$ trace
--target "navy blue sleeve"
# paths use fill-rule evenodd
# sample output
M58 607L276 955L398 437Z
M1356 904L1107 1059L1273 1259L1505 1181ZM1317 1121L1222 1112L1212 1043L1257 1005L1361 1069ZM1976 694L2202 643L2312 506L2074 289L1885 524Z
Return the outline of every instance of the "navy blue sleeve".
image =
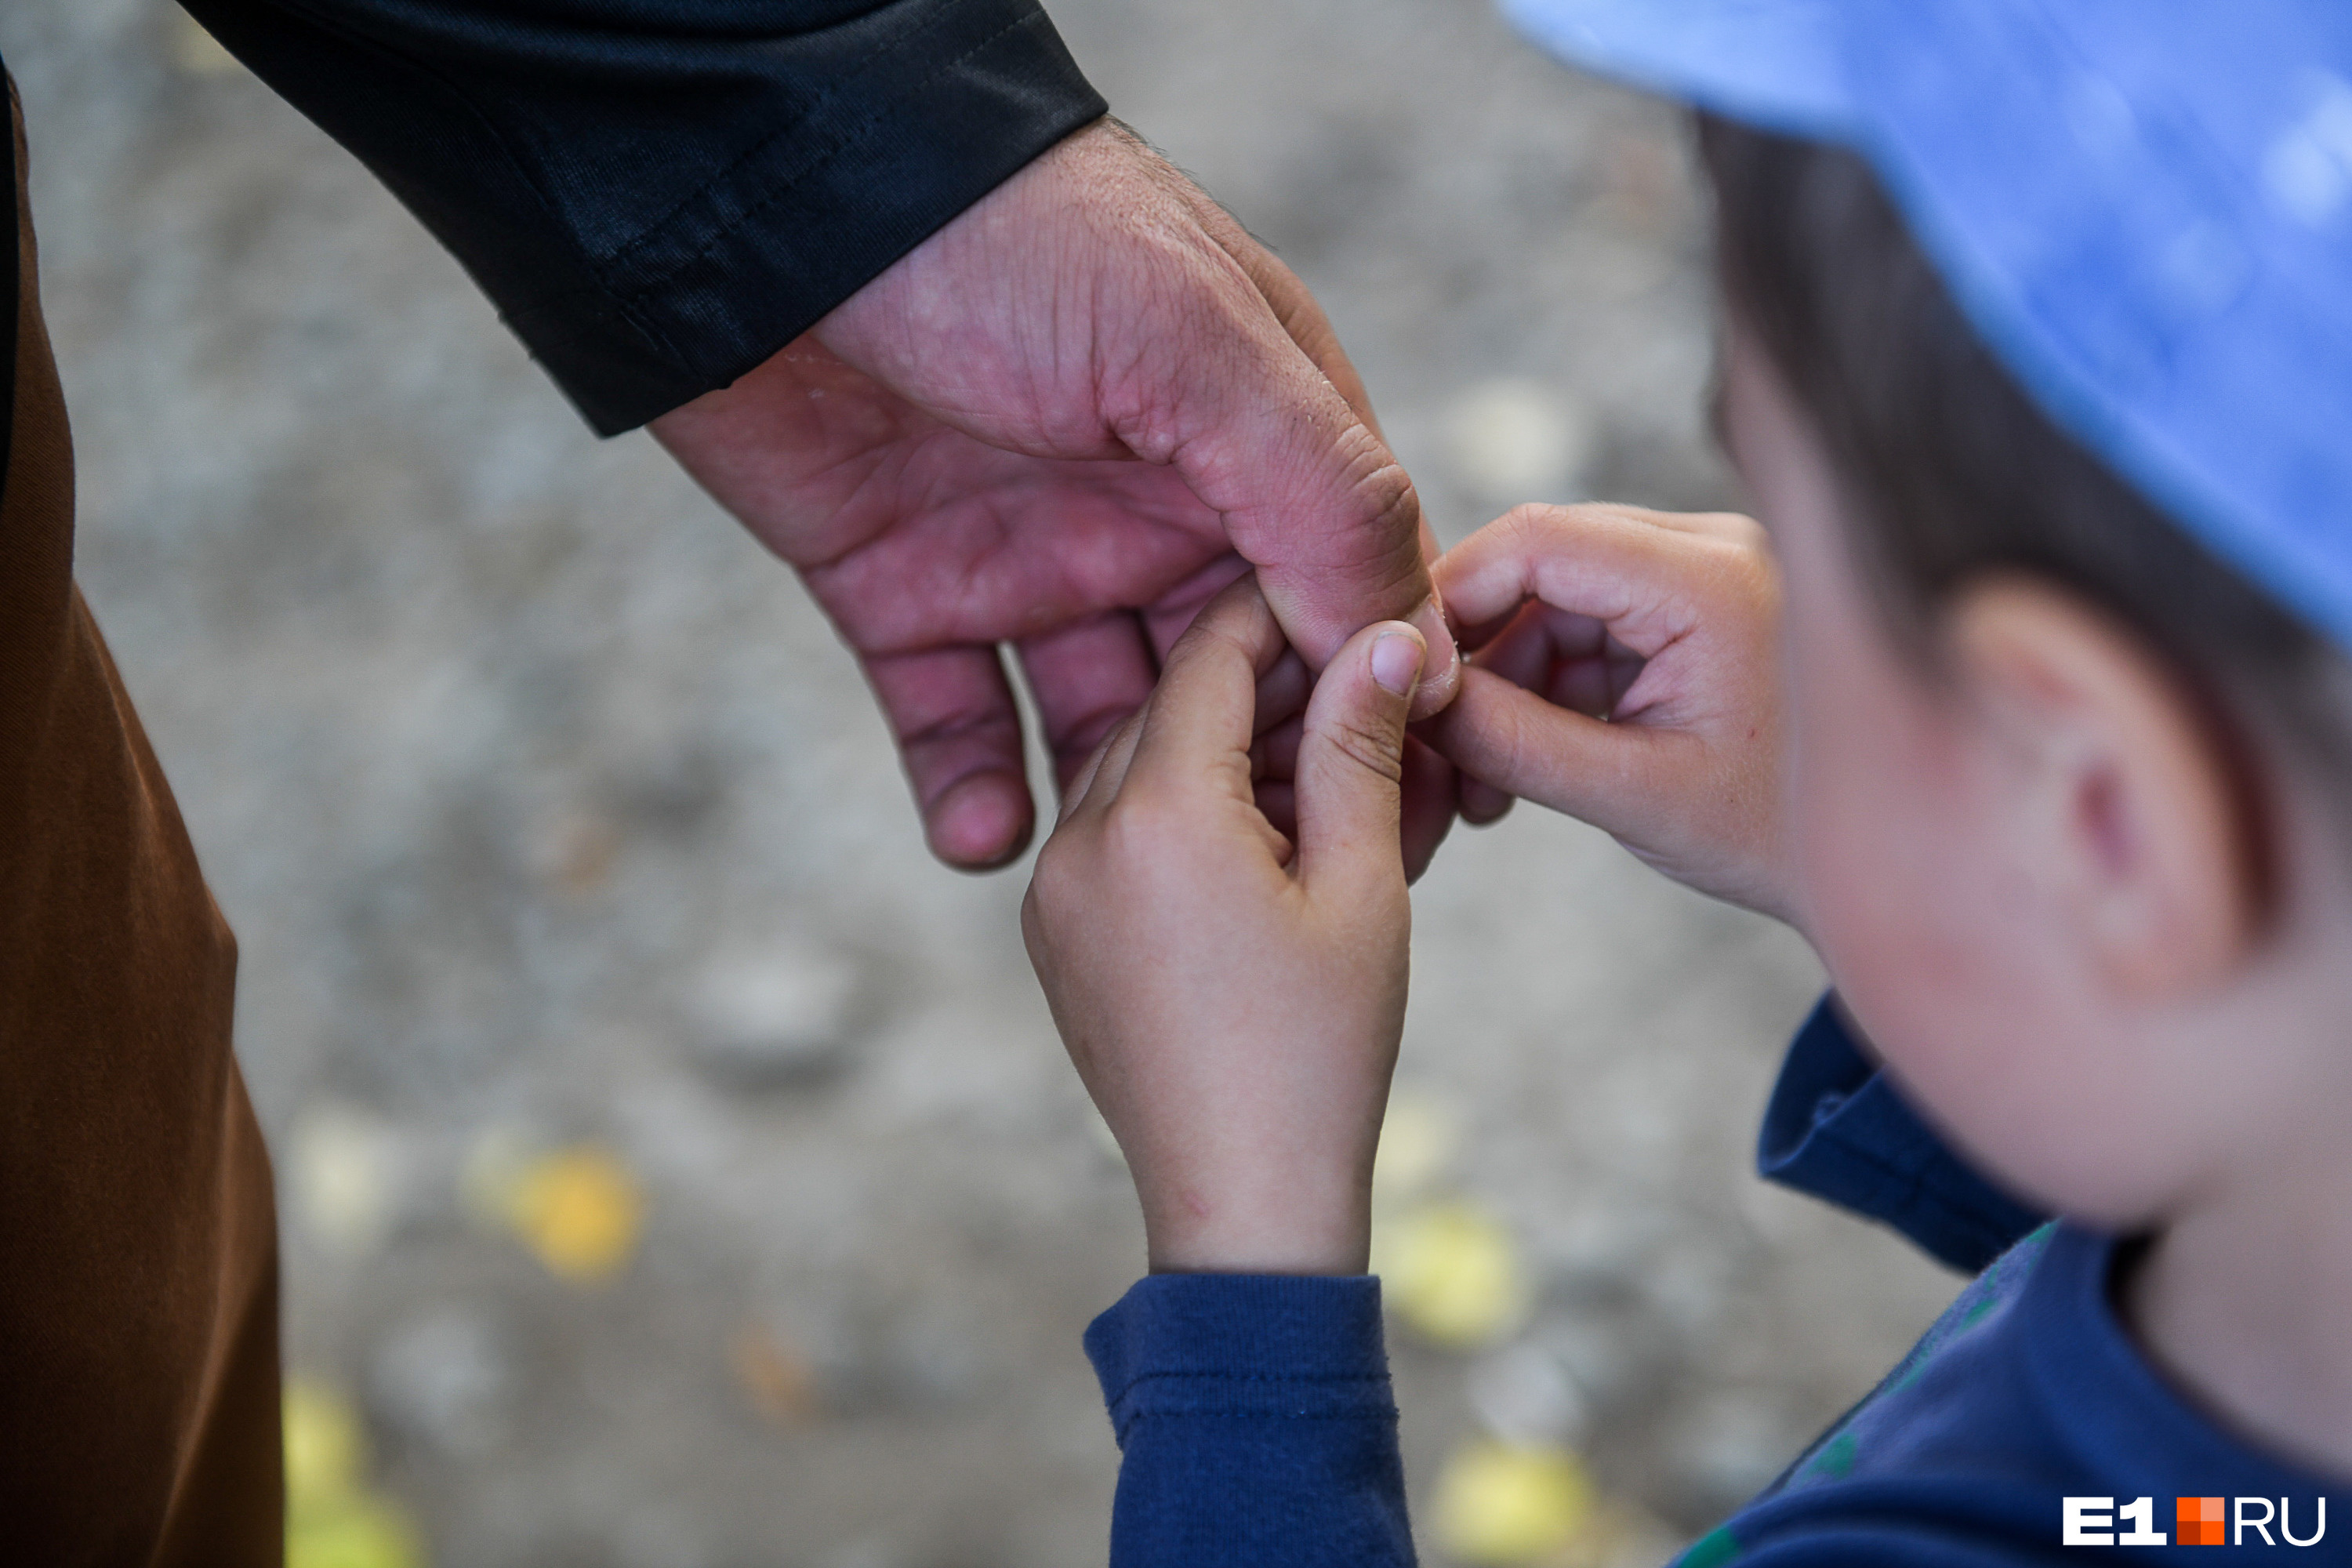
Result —
M1085 1344L1101 1384L1123 1458L1113 1510L1111 1568L1407 1568L1413 1562L1376 1279L1161 1274L1142 1279L1088 1328Z
M602 434L630 428L747 373L1047 147L1106 111L1035 0L183 0L190 13L264 80L363 161L463 263L530 349Z
M1942 1262L1967 1272L1979 1271L2046 1219L1992 1185L1955 1154L1903 1100L1893 1084L1856 1045L1830 997L1825 997L1797 1033L1769 1104L1759 1142L1758 1163L1762 1176L1888 1225Z

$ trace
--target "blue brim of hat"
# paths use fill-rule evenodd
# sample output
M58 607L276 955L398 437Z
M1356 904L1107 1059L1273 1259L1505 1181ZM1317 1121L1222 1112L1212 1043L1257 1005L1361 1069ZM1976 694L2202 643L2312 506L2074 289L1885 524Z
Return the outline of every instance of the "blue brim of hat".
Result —
M2337 0L1500 0L1507 16L1535 41L1575 66L1765 129L1843 144L1868 159L1971 323L2042 409L2207 546L2348 652L2352 647L2352 3Z
M1522 33L1552 53L1594 72L1747 122L1789 133L1827 140L1841 139L1853 129L1853 115L1844 89L1834 5L1821 0L1502 0L1501 10Z

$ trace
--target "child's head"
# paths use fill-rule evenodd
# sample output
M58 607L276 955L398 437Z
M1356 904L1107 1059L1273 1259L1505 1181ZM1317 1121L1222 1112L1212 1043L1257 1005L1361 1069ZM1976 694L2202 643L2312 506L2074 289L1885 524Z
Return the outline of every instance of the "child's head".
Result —
M1850 1006L1929 1107L2002 1174L2070 1213L2125 1226L2158 1220L2213 1186L2344 1143L2352 1062L2352 683L2340 653L2049 419L1978 335L1862 157L1706 116L1700 149L1717 194L1719 260L1729 314L1721 422L1787 568L1796 850L1810 925Z

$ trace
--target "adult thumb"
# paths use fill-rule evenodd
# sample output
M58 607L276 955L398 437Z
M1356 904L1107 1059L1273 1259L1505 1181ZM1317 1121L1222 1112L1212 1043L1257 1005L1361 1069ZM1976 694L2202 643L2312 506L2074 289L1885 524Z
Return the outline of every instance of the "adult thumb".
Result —
M1427 651L1422 635L1408 623L1389 620L1365 627L1345 643L1319 677L1306 711L1295 773L1300 877L1310 888L1336 883L1367 887L1402 877L1400 821L1403 749L1408 711Z

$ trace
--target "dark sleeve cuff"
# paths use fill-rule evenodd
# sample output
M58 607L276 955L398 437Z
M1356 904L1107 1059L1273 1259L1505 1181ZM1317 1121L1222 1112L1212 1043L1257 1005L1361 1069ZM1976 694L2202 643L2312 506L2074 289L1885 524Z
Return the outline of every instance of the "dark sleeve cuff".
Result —
M1085 1343L1100 1382L1124 1457L1112 1521L1113 1568L1232 1568L1329 1564L1333 1568L1400 1568L1413 1562L1375 1279L1164 1274L1145 1279L1088 1328Z
M1759 1142L1758 1163L1764 1177L1888 1225L1943 1262L1961 1270L1978 1272L2044 1219L1989 1183L1955 1154L1902 1099L1893 1083L1864 1055L1829 997L1825 996L1793 1039L1766 1113Z
M466 266L523 341L601 434L626 430L747 373L1055 142L1107 112L1035 0L767 0L697 6L654 0L185 0L188 9L261 77L370 166Z

